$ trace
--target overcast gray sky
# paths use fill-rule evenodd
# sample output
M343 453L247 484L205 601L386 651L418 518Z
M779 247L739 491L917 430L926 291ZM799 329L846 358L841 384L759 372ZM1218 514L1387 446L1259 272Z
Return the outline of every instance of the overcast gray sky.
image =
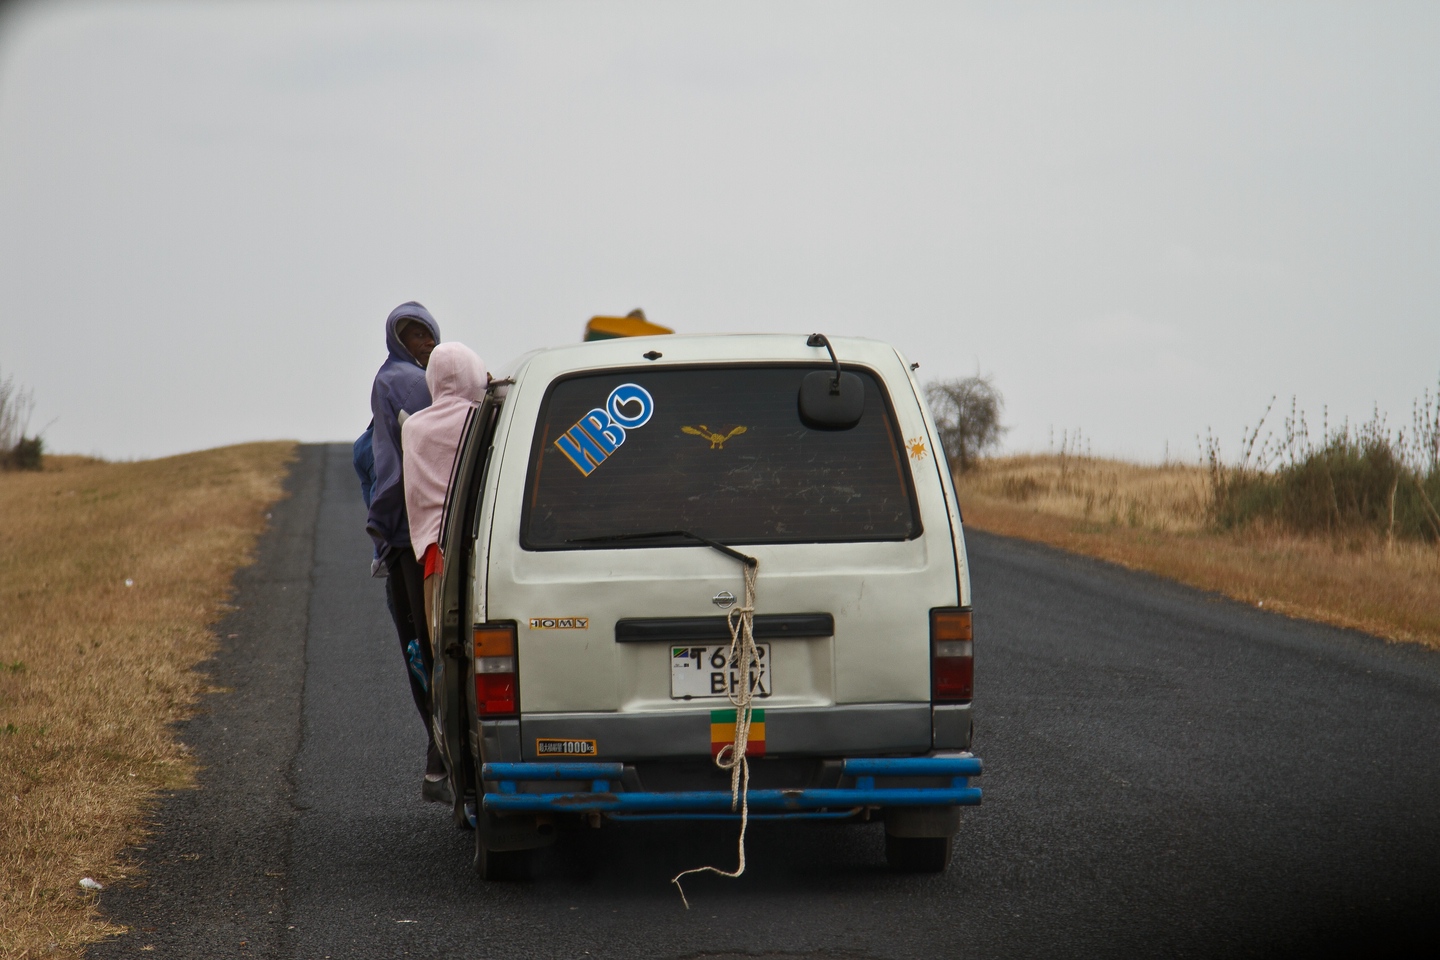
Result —
M1007 398L1008 449L1042 451L1061 430L1082 430L1096 452L1148 459L1195 452L1195 435L1212 426L1233 448L1272 396L1362 419L1376 402L1398 423L1440 371L1440 4L702 3L121 2L12 5L0 12L0 371L32 387L51 450L140 458L254 439L351 440L364 426L387 312L412 297L432 308L446 338L466 341L495 366L528 349L576 341L588 316L636 308L681 331L819 331L884 338L921 363L922 378L990 373Z

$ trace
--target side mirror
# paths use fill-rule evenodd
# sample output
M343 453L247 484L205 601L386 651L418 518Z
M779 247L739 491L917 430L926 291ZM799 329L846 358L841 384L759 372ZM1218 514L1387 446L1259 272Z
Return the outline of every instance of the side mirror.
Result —
M807 347L825 347L835 365L834 371L814 371L803 378L798 398L799 415L805 425L814 429L841 430L855 427L862 417L864 405L864 383L858 375L842 372L839 362L827 338L822 334L812 334L807 341Z

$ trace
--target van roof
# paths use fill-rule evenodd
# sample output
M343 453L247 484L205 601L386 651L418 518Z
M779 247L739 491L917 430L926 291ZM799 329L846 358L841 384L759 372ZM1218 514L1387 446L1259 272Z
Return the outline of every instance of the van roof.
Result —
M756 361L782 361L829 362L829 355L824 347L808 347L806 334L692 334L639 337L593 341L534 351L517 359L508 375L519 379L531 372L550 378L575 371L654 364L659 365ZM889 364L904 358L891 345L875 339L852 337L831 337L830 342L841 362L871 365ZM649 358L646 353L658 353L659 357Z

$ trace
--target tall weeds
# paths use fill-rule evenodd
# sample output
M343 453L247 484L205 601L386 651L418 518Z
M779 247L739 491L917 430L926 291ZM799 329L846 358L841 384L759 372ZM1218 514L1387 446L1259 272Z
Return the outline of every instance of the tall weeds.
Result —
M1293 400L1278 434L1263 431L1274 401L1252 431L1247 429L1236 461L1227 462L1213 433L1206 436L1205 452L1211 495L1208 518L1216 527L1227 530L1261 523L1295 533L1345 535L1370 532L1385 537L1440 542L1440 387L1435 397L1427 390L1414 404L1410 430L1392 429L1377 407L1370 420L1354 428L1347 420L1332 430L1325 415L1318 437L1312 436L1306 417Z

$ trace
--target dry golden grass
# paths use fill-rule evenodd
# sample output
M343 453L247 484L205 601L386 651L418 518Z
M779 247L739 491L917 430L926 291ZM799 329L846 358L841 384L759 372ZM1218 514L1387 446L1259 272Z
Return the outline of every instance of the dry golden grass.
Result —
M210 626L224 613L233 572L250 554L269 505L280 496L292 442L241 445L141 463L108 463L82 457L48 457L45 472L0 474L0 720L0 957L81 956L85 944L117 931L98 920L92 897L77 886L83 876L108 884L123 876L117 852L141 838L142 813L159 791L191 784L194 764L174 737L173 726L196 701L205 681L193 668L215 649Z
M1289 615L1363 630L1389 639L1421 642L1440 647L1440 551L1433 546L1402 542L1391 545L1372 535L1343 538L1301 537L1256 528L1227 534L1205 528L1206 480L1204 468L1180 465L1144 466L1094 458L1021 456L991 460L956 479L966 526L1048 544L1163 576Z
M1205 468L1178 464L1146 466L1096 458L1067 455L1023 455L983 461L980 467L958 478L963 491L972 497L1024 506L1040 514L1109 525L1170 532L1198 532L1204 528L1209 487Z

